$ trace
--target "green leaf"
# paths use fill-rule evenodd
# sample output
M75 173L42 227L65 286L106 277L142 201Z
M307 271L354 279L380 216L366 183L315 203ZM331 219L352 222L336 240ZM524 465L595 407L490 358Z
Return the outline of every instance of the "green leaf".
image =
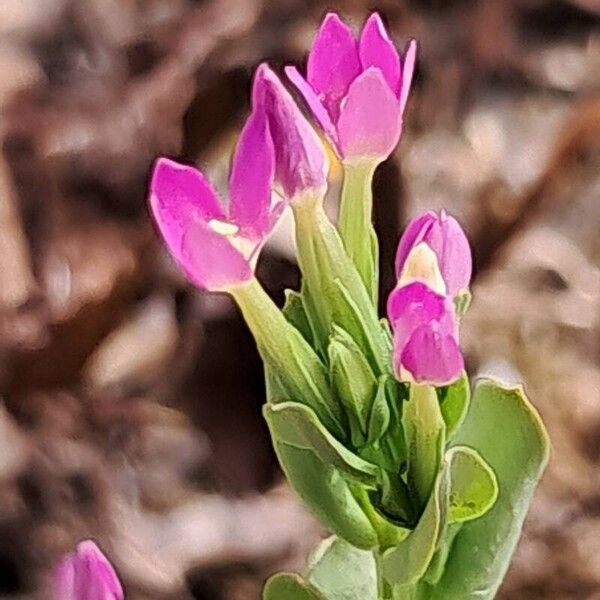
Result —
M464 423L455 438L455 443L466 445L476 450L496 474L499 490L498 499L492 508L479 519L463 524L453 543L443 575L428 597L428 600L464 600L470 598L490 600L494 597L510 563L534 490L547 462L549 450L548 436L538 414L528 401L521 387L505 388L490 380L483 380L476 386L470 410Z
M472 449L460 446L452 448L445 454L441 471L437 475L434 487L424 511L417 525L404 541L384 554L384 575L391 584L402 587L413 586L427 573L428 578L438 578L448 551L445 541L451 542L456 530L452 524L474 519L488 510L496 499L497 489L493 473L480 456Z
M357 440L353 438L353 443L356 448L363 445L367 432L368 421L377 387L377 381L368 363L361 350L351 336L344 330L334 325L333 332L328 349L330 372L332 383L349 414L359 423L360 433Z
M368 442L359 452L362 457L380 466L392 474L399 475L406 471L407 461L407 445L402 418L403 406L408 394L405 386L398 383L392 376L384 375L379 378L377 394L373 404L369 427Z
M297 574L283 573L277 574L268 580L263 593L263 600L378 600L378 580L376 563L372 552L359 549L339 538L332 536L321 543L308 560L308 575L304 578Z
M359 549L334 536L323 541L309 560L308 582L328 600L378 600L378 579L376 562L372 552Z
M348 255L337 231L323 210L322 198L307 197L293 205L296 227L296 241L299 263L304 277L303 282L310 302L304 303L312 321L319 324L317 329L320 335L319 347L323 348L327 341L322 335L328 336L334 323L346 330L362 349L377 377L387 371L389 363L389 350L371 297L353 261Z
M389 352L391 353L392 349L393 341L393 334L389 322L386 318L381 318L380 321L381 328L383 332L386 344Z
M479 517L489 510L496 500L498 492L497 482L494 473L477 452L466 446L455 446L446 452L444 459L445 469L449 469L450 475L450 489L447 522L434 557L424 577L425 581L420 587L424 590L428 589L427 583L434 584L441 578L453 542L463 523ZM428 594L424 592L423 597L428 598Z
M355 340L367 357L375 373L379 375L387 373L389 369L390 360L390 353L385 334L378 319L373 307L369 305L365 306L364 300L361 304L362 294L358 296L353 290L345 285L341 279L335 279L333 283L338 293L333 308L333 320L345 329Z
M431 586L436 584L443 575L448 556L455 538L462 526L462 523L453 523L446 526L444 533L438 545L438 547L425 575L419 584L419 593L418 598L428 599L430 595Z
M373 491L369 494L370 500L380 513L397 526L404 528L412 528L415 522L415 512L408 488L401 476L397 474L383 471L383 476L382 483L379 490Z
M298 448L312 450L326 465L330 465L336 468L342 473L354 480L376 488L379 478L379 468L355 455L329 433L321 423L314 412L307 406L294 402L283 402L276 404L264 404L263 413L268 424L273 439Z
M446 453L445 460L450 463L451 479L449 514L449 523L456 523L470 521L479 517L486 513L496 501L498 494L498 487L496 477L492 469L476 451L466 446L455 446Z
M297 493L307 506L320 520L325 526L357 547L369 549L376 546L378 542L377 534L356 498L350 486L340 473L330 465L325 465L312 450L305 450L284 444L273 439L273 445L280 464L292 489ZM268 392L280 396L282 392L277 380L271 370L267 368L265 370Z
M302 294L288 288L285 292L285 302L282 311L287 320L297 329L312 347L315 339L313 328L306 310L303 299Z
M322 595L303 579L300 575L289 573L278 573L269 578L263 591L263 600L326 600Z
M444 468L438 474L435 484L424 511L415 529L397 546L385 552L383 556L383 568L384 576L390 584L403 587L414 585L425 573L433 557L446 521L446 514L450 481L449 480L449 468Z
M324 525L336 534L358 548L371 549L378 545L377 535L372 525L354 496L346 479L332 466L321 461L313 451L304 449L274 441L274 447L281 466L291 486Z
M466 373L463 373L460 379L450 385L438 389L438 393L440 401L440 407L442 415L446 424L446 438L448 442L454 435L464 420L468 411L470 399L470 392L469 381Z
M239 306L246 321L254 336L257 346L265 367L275 374L279 385L286 393L287 398L291 397L313 408L327 428L342 439L345 434L345 416L331 389L327 370L319 357L303 336L284 316L255 279L243 285L235 286L231 292Z

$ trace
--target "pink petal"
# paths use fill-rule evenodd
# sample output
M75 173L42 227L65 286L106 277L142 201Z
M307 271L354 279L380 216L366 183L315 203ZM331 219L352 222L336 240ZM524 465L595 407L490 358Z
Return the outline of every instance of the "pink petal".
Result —
M270 133L274 144L276 165L275 170L275 181L282 187L287 199L291 200L296 196L310 190L323 190L327 185L328 160L321 141L310 124L301 112L289 93L275 74L266 64L261 64L257 70L253 87L253 108L257 111L263 111L267 116Z
M294 66L287 66L284 71L290 80L304 97L310 108L312 113L323 129L326 134L335 145L337 142L337 134L335 126L328 112L315 91Z
M396 48L390 39L383 23L378 13L373 13L367 21L362 31L359 43L359 53L362 66L365 70L372 66L379 68L382 72L386 81L391 89L398 98L400 94L401 74L400 58Z
M357 43L351 30L335 13L328 13L323 21L314 41L309 55L307 67L307 80L312 87L319 95L333 122L337 122L340 102L347 92L351 83L361 72Z
M408 44L407 48L404 54L404 58L402 67L401 86L399 98L400 102L400 111L403 115L408 98L412 83L416 61L417 53L417 43L415 40L411 40Z
M176 256L180 253L182 239L186 229L192 223L198 221L207 221L214 218L219 219L225 219L225 215L219 202L217 194L199 171L191 166L181 164L166 158L159 158L155 164L150 185L150 205L154 218L163 237L171 253Z
M350 161L363 158L374 159L381 161L389 156L398 142L401 134L401 117L397 99L378 68L370 67L357 78L351 85L347 96L344 100L338 124L339 145L342 157Z
M423 283L416 282L394 289L388 300L387 313L394 332L394 365L397 376L403 379L403 371L409 371L415 381L442 384L455 379L456 373L460 374L463 368L463 360L458 347L458 327L452 302L448 297L436 293Z
M123 600L123 590L113 567L94 542L87 540L78 545L76 552L67 555L55 570L54 575L54 593L56 600Z
M399 242L396 255L395 264L396 276L399 278L407 258L413 247L422 242L426 233L431 227L433 223L437 221L437 215L434 211L429 211L411 220L405 229Z
M403 346L415 329L423 324L433 321L444 322L447 329L449 325L452 333L451 310L451 306L446 297L435 292L425 284L421 282L414 282L394 289L390 294L387 305L387 312L390 323L394 331L395 339Z
M229 212L231 221L240 228L240 234L251 240L259 241L269 232L272 225L271 212L271 196L275 165L274 147L269 131L266 117L263 112L254 111L247 120L239 139L233 159L229 184L230 196Z
M447 215L442 209L437 226L433 226L425 233L423 238L433 250L437 254L441 272L449 294L454 295L461 290L469 286L472 272L472 255L468 240L462 228L454 217Z
M70 600L74 598L75 588L75 575L74 556L73 554L69 554L55 567L53 575L54 580L53 585L54 596L55 600Z
M183 238L180 256L173 255L190 280L199 287L211 291L222 291L250 280L253 276L253 272L248 262L232 244L231 239L214 231L206 224L199 222L191 225L187 230Z
M459 378L464 368L464 360L457 342L453 336L438 330L435 323L419 326L413 333L401 352L400 361L402 368L409 372L416 382L437 385L446 385Z

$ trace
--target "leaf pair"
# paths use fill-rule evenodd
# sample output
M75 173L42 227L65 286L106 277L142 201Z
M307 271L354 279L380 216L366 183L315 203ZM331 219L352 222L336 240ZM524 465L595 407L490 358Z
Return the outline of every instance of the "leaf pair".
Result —
M521 388L505 388L490 380L482 380L476 387L471 408L445 457L443 470L436 482L435 490L417 527L404 542L384 555L384 573L402 589L409 591L411 600L492 600L507 569L535 488L547 461L549 445L546 432L535 409L530 405Z
M306 579L296 574L283 573L277 574L270 578L264 589L263 600L378 600L378 579L376 562L372 553L355 548L339 538L332 537L321 543L310 559Z
M477 452L465 446L455 446L446 452L441 470L438 475L424 511L416 527L402 543L384 553L383 566L385 579L395 586L413 586L424 576L441 544L449 525L475 519L485 513L496 500L498 490L496 480L493 472Z

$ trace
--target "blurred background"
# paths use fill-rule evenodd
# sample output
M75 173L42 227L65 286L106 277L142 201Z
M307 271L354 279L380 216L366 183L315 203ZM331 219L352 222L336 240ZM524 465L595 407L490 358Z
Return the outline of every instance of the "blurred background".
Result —
M159 153L194 160L217 182L225 182L231 148L247 108L251 69L266 57L278 68L290 60L301 64L325 9L336 9L358 28L371 9L380 9L400 47L411 36L421 40L418 70L399 151L376 174L376 221L382 240L382 294L392 288L394 248L406 220L423 209L444 207L461 219L472 241L476 260L473 305L465 321L463 339L471 374L493 374L508 382L522 380L547 424L553 443L552 458L528 518L517 553L499 599L600 599L600 3L596 0L347 0L0 0L0 597L9 599L48 600L49 568L82 537L94 537L115 562L131 600L258 600L263 579L278 568L302 569L306 553L324 533L288 490L277 467L260 413L264 395L261 367L250 335L228 297L198 293L185 283L163 251L148 217L145 200L149 166ZM278 302L299 280L288 227L282 226L260 261L259 275Z

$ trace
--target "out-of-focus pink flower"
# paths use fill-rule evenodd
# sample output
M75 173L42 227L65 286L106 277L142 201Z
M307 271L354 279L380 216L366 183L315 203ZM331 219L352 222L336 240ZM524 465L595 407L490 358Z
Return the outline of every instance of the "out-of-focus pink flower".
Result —
M389 296L387 307L388 316L394 335L393 359L396 377L400 380L435 385L445 385L459 378L464 368L464 362L458 343L458 327L453 304L450 298L435 292L423 282L416 281L396 288Z
M272 187L275 168L275 155L266 117L261 111L251 113L241 134L233 160L229 183L230 199L228 210L224 209L218 195L198 169L161 157L155 164L150 186L150 206L156 222L170 252L191 281L200 288L215 291L224 291L248 281L252 278L259 251L283 210L283 202L272 202Z
M54 600L123 600L124 596L122 587L114 569L108 560L93 541L88 540L80 543L77 547L76 551L64 557L55 569L54 576Z
M292 202L294 198L307 192L323 193L326 187L329 163L321 141L277 76L265 63L258 67L254 80L252 100L254 111L263 111L267 118L275 155L275 183L281 187L286 198Z
M381 18L377 13L373 13L364 25L360 38L356 40L350 28L334 13L328 13L325 18L315 39L309 55L306 80L293 65L286 68L287 75L305 98L314 115L333 144L341 158L347 162L366 160L382 161L392 152L401 137L402 117L410 90L416 58L416 41L410 41L402 58L388 36Z
M400 280L410 253L418 244L425 243L433 251L437 258L438 266L446 287L446 293L451 296L455 295L461 290L468 288L472 272L472 257L469 243L465 234L458 222L443 210L440 214L430 211L412 220L405 230L399 243L396 258L396 274Z

